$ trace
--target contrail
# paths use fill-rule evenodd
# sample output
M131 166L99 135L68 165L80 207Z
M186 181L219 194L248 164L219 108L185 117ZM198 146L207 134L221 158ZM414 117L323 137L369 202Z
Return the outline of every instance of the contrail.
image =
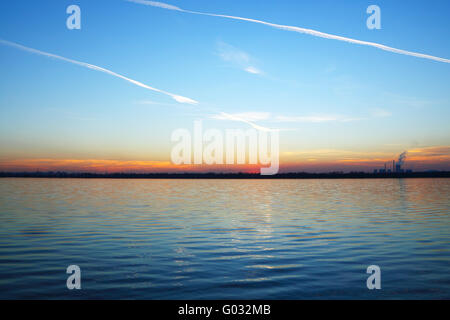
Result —
M395 53L400 54L447 63L450 63L450 59L447 59L429 55L390 47L382 44L371 42L354 39L322 32L311 29L302 28L300 27L276 24L254 19L246 18L236 16L199 12L182 9L178 7L161 2L142 0L127 0L125 1L171 10L187 13L201 15L225 18L250 22L261 24L275 28L300 33L307 34L318 37L342 41L362 45L374 47L383 50Z
M274 129L268 128L258 125L251 121L223 112L220 112L220 115L224 117L225 119L235 121L241 122L245 123L249 125L255 129L260 131L271 132L279 131L278 129Z
M180 103L194 104L198 104L198 102L192 99L178 95L167 92L156 88L151 87L145 84L138 81L134 80L112 71L98 66L83 62L78 61L60 56L35 49L31 48L12 42L5 40L0 39L0 44L6 45L36 54L41 55L60 60L98 71L103 72L116 77L120 78L138 86L142 87L149 90L164 94L169 96L175 100Z
M174 94L155 88L149 86L138 81L131 79L119 74L104 68L98 66L83 62L67 58L57 55L45 52L35 49L31 48L6 40L0 39L0 44L10 46L22 50L36 54L60 60L88 68L94 70L106 73L108 74L122 79L144 88L150 90L164 94L169 96L175 100L180 103L185 103L189 104L198 105L199 102L189 98ZM229 120L243 122L253 127L258 130L265 131L270 131L274 130L257 125L250 121L243 119L224 113L221 113ZM204 110L212 112L221 112L214 109L208 108L203 107Z

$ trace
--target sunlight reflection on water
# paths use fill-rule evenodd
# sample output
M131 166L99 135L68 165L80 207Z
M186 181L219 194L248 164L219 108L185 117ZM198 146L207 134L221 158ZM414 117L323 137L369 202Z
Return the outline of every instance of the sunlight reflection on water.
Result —
M305 180L177 180L49 179L0 179L0 298L69 298L229 299L376 298L450 298L450 226L449 179ZM82 291L68 291L65 286L67 265L78 264L82 271ZM372 264L380 265L382 272L382 290L370 291L366 288L366 267Z

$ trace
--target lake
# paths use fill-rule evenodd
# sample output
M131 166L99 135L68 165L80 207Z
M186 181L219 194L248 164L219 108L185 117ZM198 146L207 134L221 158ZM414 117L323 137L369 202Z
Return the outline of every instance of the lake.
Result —
M204 180L36 179L0 178L0 299L323 299L450 299L450 179L351 179L319 180ZM368 290L366 268L375 264L381 269L381 290ZM78 265L81 270L81 290L67 290L68 265Z

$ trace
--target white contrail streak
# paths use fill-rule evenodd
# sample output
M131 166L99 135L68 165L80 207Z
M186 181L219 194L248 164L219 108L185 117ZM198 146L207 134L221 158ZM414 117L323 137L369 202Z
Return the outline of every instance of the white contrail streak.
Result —
M224 119L241 122L245 123L257 130L268 132L275 131L280 131L277 129L273 129L264 127L256 124L251 121L223 112L220 112L220 114Z
M127 0L125 1L151 6L187 13L201 15L225 18L250 22L261 24L275 28L300 33L307 34L318 37L342 41L362 45L374 47L383 50L399 54L407 55L446 63L450 63L450 59L447 59L429 55L390 47L382 44L371 42L354 39L336 35L325 33L319 31L293 26L283 25L271 23L259 20L234 16L218 14L199 12L181 9L181 8L160 2L143 0Z
M198 102L192 99L178 95L173 94L156 88L151 87L138 81L131 79L104 68L98 66L83 62L67 58L35 49L28 47L6 40L0 39L0 44L6 45L12 47L32 53L60 60L94 70L106 73L113 76L120 78L143 88L167 95L175 100L180 103L195 104L197 106ZM228 120L237 121L243 122L248 124L258 130L266 131L270 131L270 129L257 125L250 121L236 117L223 113L224 116L227 116Z
M36 54L41 55L60 60L98 71L103 72L116 77L120 78L143 88L164 94L169 96L175 100L180 103L197 104L198 102L192 99L178 95L167 92L156 88L151 87L145 84L138 81L134 80L112 71L98 66L83 62L78 61L60 56L35 49L31 48L12 42L5 40L0 39L0 44L6 45Z

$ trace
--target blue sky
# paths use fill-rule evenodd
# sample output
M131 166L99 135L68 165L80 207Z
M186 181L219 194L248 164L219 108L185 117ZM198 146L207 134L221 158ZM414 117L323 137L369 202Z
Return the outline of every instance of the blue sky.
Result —
M214 17L195 15L127 2L122 0L44 1L1 1L0 6L0 38L43 51L106 68L151 86L200 101L201 107L179 104L169 97L149 91L103 73L0 45L0 160L29 159L71 159L168 160L170 151L170 132L179 127L191 128L194 120L203 118L205 126L221 128L245 127L245 124L214 119L214 110L250 117L260 125L284 129L281 136L282 157L289 163L302 163L306 158L324 162L338 161L340 157L370 160L393 156L405 150L448 147L450 135L448 123L450 113L449 64L383 51L378 49L271 28L263 25ZM449 1L290 1L259 1L175 0L167 3L189 10L245 17L286 25L297 26L449 59L450 55L449 19L450 5ZM82 15L82 30L68 30L66 8L72 4L80 5ZM366 7L376 3L381 9L382 30L368 30ZM325 155L323 160L309 154L320 154L321 149Z

